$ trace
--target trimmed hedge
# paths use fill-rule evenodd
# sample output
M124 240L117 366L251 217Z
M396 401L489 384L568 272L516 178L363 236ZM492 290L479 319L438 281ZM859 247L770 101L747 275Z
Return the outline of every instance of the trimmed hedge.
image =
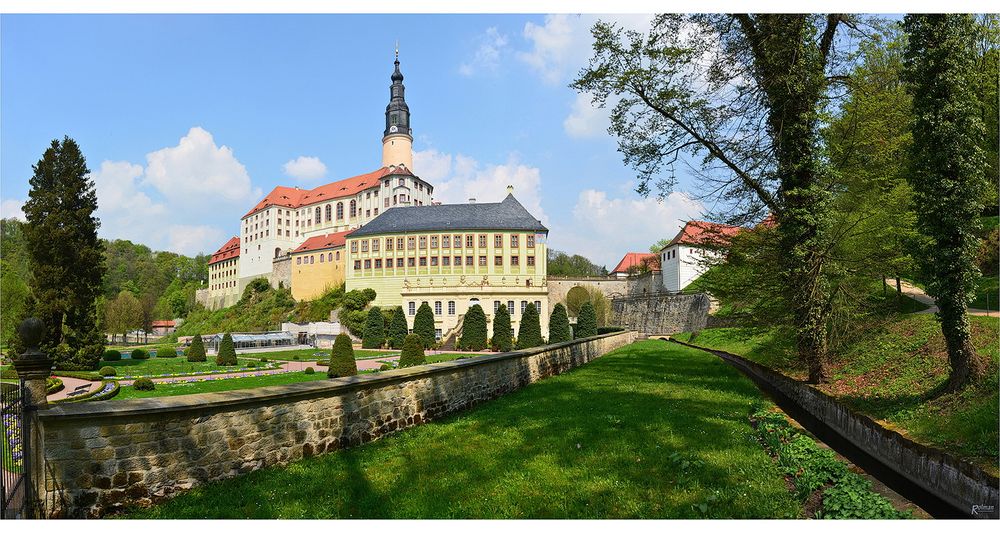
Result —
M493 335L491 341L491 347L494 351L503 352L510 352L513 348L513 342L511 330L511 323L509 311L505 305L501 304L496 311L493 322Z
M220 343L216 359L217 366L234 366L238 364L234 344L231 336L229 333L225 333Z
M142 377L135 380L132 385L135 390L140 391L148 391L155 390L155 384L150 378Z
M485 314L479 304L471 306L463 319L462 334L458 344L459 349L477 351L484 350L487 345L487 322Z
M207 360L203 340L200 334L196 334L186 352L185 351L188 362L204 362Z
M357 375L357 368L352 344L349 336L341 332L336 338L334 345L331 350L331 357L327 373L330 378L350 376Z
M121 351L111 349L105 351L102 357L104 361L110 362L111 361L120 361L122 357Z
M157 358L176 358L178 355L176 349L172 346L158 346L155 350L155 354Z
M596 312L592 303L588 301L583 304L578 317L577 326L574 332L577 338L591 337L597 335L597 323Z
M408 333L408 326L403 308L397 306L392 311L392 315L389 326L388 335L388 344L391 349L401 349Z
M524 349L542 346L544 342L541 335L540 325L538 312L533 303L528 303L521 318L517 340L517 345L518 349Z
M99 375L105 377L112 377L117 375L116 369L110 366L106 366L101 368L98 372Z
M608 333L621 332L625 331L625 328L617 326L608 326L604 327L597 327L597 334L600 335Z
M315 373L315 369L312 367L307 367L304 371L305 374L310 375Z
M414 319L413 334L419 335L422 340L424 348L428 348L433 347L436 343L434 316L430 306L427 302L423 302L418 309Z
M149 353L145 350L140 348L136 348L130 353L130 357L134 360L146 360L150 358Z
M398 363L399 368L421 365L426 362L422 340L420 336L416 334L411 334L406 337Z
M561 303L557 303L554 307L550 317L549 328L549 344L561 343L572 340L572 331L570 326L566 309Z
M385 342L385 321L380 309L374 306L369 309L365 325L362 341L362 347L366 349L378 349L382 347Z

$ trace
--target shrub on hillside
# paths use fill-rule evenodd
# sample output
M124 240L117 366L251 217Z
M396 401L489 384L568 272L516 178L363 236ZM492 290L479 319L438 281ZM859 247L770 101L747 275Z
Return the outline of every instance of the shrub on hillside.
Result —
M595 309L589 301L582 305L578 318L577 326L575 332L577 338L583 338L597 335L597 321Z
M136 379L133 383L133 388L138 391L150 391L155 389L155 383L149 378L144 377Z
M550 317L549 328L550 335L549 338L549 343L552 344L564 342L572 340L572 331L570 326L566 309L561 303L557 303L554 307Z
M506 305L500 305L495 314L493 321L493 335L491 341L491 347L494 351L507 352L513 350L513 344L510 315Z
M405 339L398 364L399 367L402 368L424 364L426 360L424 353L423 340L418 334L409 334Z
M177 357L177 353L176 349L172 346L158 346L155 351L156 357L159 358L173 358Z
M107 377L116 376L117 373L115 368L108 366L104 366L97 372L103 377Z
M206 355L203 340L200 334L196 334L193 339L189 347L186 351L186 357L188 362L206 362Z
M131 352L130 357L135 360L144 360L149 359L149 353L145 350L140 348L136 348Z
M541 334L539 316L537 311L533 303L529 303L526 307L521 319L518 331L517 344L518 349L523 349L536 347L544 344Z
M471 306L465 315L462 328L462 335L458 345L460 349L476 351L485 350L487 343L487 322L485 314L479 304Z
M404 312L401 306L393 308L388 333L388 343L390 348L395 349L401 349L408 333L408 326Z
M102 357L104 361L121 361L122 356L120 351L111 349L105 351Z
M383 315L378 307L371 307L368 312L365 328L362 340L362 347L366 349L377 349L382 347L385 342L385 327Z
M336 338L331 351L331 357L327 373L329 378L350 376L357 375L357 368L351 340L348 335L341 333Z
M225 333L220 343L216 359L216 364L219 366L233 366L238 364L234 344L231 336L229 333Z
M431 348L436 342L434 316L430 306L427 302L423 302L418 309L414 319L413 334L420 336L424 348Z

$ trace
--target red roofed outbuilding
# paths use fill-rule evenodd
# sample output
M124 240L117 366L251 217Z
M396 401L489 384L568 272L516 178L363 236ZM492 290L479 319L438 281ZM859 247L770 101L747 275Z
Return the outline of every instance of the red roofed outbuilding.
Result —
M634 274L660 270L660 263L658 255L654 253L632 252L628 252L611 272L612 275L619 277L626 277Z
M333 233L311 237L307 239L291 253L291 284L292 296L297 300L312 300L320 297L327 291L344 283L346 254L345 250L346 236L354 230Z
M723 250L733 237L745 229L741 227L705 221L692 220L687 222L676 235L659 253L664 289L669 292L680 292L699 277L716 261L723 258Z

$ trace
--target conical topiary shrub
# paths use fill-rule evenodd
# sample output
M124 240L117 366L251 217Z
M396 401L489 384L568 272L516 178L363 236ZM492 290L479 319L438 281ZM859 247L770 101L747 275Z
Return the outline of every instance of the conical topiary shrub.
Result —
M329 363L327 375L331 378L357 375L357 370L352 343L348 335L342 333L337 336L331 352L331 358Z
M572 330L571 330L566 309L561 303L557 303L554 307L550 317L549 328L549 344L553 344L572 340Z
M436 342L434 316L430 306L426 301L420 305L415 316L413 329L413 333L419 335L423 342L423 347L428 348L433 347Z
M471 307L465 315L462 327L462 335L459 343L459 347L464 350L480 351L485 349L487 344L487 322L485 314L480 305L476 304Z
M237 359L234 344L231 336L229 333L225 333L220 343L216 359L216 364L219 366L232 366L237 365Z
M536 347L544 344L541 334L539 316L537 311L533 303L529 303L526 307L521 319L518 332L517 343L518 349L523 349Z
M388 343L390 348L395 349L401 349L408 333L408 326L404 312L402 307L395 307L393 310L388 333Z
M200 334L196 334L186 352L187 362L206 362L206 354L202 338Z
M410 334L406 336L402 349L398 365L401 368L424 364L426 362L423 345L423 339L418 335L414 334Z
M493 322L493 335L491 341L491 346L494 351L507 352L513 350L513 343L511 329L511 323L509 311L505 305L500 305L495 314Z
M595 309L589 301L582 305L578 318L577 326L575 331L577 338L583 338L597 335L597 321Z
M362 340L362 347L366 349L378 349L382 347L385 342L385 334L384 319L380 309L374 306L369 309Z

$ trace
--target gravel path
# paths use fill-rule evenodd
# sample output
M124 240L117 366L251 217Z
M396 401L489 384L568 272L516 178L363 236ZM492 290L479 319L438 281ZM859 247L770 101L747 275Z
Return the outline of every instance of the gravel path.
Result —
M938 311L935 300L927 294L924 290L909 283L901 280L900 285L903 294L926 305L931 306L927 309L916 313L917 314L932 314ZM996 316L997 312L983 309L969 308L967 313L971 315L992 316ZM886 283L894 288L895 281L886 279Z

